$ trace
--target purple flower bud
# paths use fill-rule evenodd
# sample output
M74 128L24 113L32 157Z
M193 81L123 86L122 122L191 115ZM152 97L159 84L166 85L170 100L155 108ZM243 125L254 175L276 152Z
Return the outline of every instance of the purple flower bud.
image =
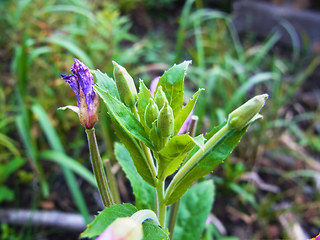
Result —
M72 75L67 75L61 74L61 78L65 80L70 86L73 90L75 94L77 99L77 103L78 111L75 111L79 114L80 123L88 129L93 128L98 119L97 111L99 104L99 98L93 88L94 82L93 77L88 68L88 67L78 60L79 59L74 58L74 64L72 64L71 69ZM60 109L65 109L64 107Z

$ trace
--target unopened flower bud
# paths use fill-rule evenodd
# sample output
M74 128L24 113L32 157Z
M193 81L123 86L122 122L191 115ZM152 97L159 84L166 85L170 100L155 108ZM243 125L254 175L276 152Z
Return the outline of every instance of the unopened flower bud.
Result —
M97 112L99 104L99 98L93 88L94 82L93 77L88 68L88 67L78 60L74 58L74 64L72 64L71 69L72 75L66 75L62 74L61 76L70 86L73 90L76 96L77 100L77 106L67 106L59 108L63 110L70 109L76 112L79 116L80 122L85 128L89 129L93 128L95 124L98 120L98 116Z
M167 99L165 94L162 89L162 86L159 86L155 94L154 100L159 109L161 109L164 105L166 101L167 103Z
M112 61L114 66L114 70L113 72L115 80L120 97L121 100L126 106L131 107L135 105L137 100L137 92L133 79L129 74L126 69L118 64L114 61Z
M123 218L118 218L95 240L140 240L143 238L143 234L142 225L141 223L129 217L121 217Z
M240 130L244 128L250 121L253 117L257 115L265 103L268 98L268 94L261 94L263 95L258 95L254 97L238 108L231 113L229 115L228 120L228 124L230 128L234 128L238 130Z
M154 102L152 98L151 99L150 97L149 102L145 110L145 114L144 116L146 125L151 129L152 128L152 124L156 119L157 121L158 114L159 116L159 111L157 106Z
M174 133L174 117L172 108L169 106L168 102L165 102L165 104L161 110L158 117L157 123L158 133L160 137L165 138L171 137Z

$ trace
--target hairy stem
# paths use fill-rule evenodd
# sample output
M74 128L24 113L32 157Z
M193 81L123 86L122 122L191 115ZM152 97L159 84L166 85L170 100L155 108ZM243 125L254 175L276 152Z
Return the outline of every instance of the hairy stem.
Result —
M114 205L114 202L112 194L108 183L103 165L97 143L94 128L90 129L86 129L86 131L88 142L90 153L90 157L93 170L94 174L95 175L98 187L104 206L107 207Z

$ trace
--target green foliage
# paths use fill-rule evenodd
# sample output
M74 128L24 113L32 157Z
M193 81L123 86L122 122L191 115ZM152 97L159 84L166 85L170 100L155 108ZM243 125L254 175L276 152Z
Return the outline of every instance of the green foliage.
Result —
M109 113L121 126L128 133L144 143L151 148L153 148L151 142L148 138L146 133L142 125L139 121L124 104L112 96L107 92L104 91L98 87L95 87L95 89L101 98L102 98L106 105L108 109Z
M212 181L205 181L195 185L191 187L181 199L179 207L179 211L176 224L173 238L174 240L195 239L200 239L205 226L205 224L211 210L214 199L214 185Z
M189 61L184 61L183 63L176 65L175 65L164 73L159 79L158 87L161 86L167 97L169 104L173 111L174 116L175 116L181 111L183 104L183 93L184 95L183 89L184 77L185 77L188 66L191 62Z
M130 181L133 192L135 196L135 205L139 210L144 209L148 209L155 210L154 202L155 204L155 189L145 182L140 176L137 171L132 159L129 154L127 150L122 144L116 143L114 149L116 157L123 170L126 174L127 177Z
M194 181L210 173L210 172L227 158L238 144L241 138L247 131L247 127L240 131L234 130L228 131L221 140L206 152L205 151L199 160L198 160L196 164L191 167L184 175L176 185L172 193L166 197L166 204L170 205L179 199L187 190ZM213 133L217 132L226 124L216 128L211 132Z
M116 219L120 217L126 217L130 216L136 212L137 210L133 205L127 203L120 205L116 205L109 208L107 208L100 212L99 213L95 218L93 222L89 224L87 229L82 233L81 233L80 237L83 238L88 237L86 238L91 238L95 237L99 235Z
M156 154L159 165L159 171L158 169L159 174L158 177L163 180L169 175L176 171L186 156L192 149L195 145L195 143L193 139L187 134L183 134L185 135L179 135L171 138L165 147L160 151L159 151L157 155ZM179 149L179 151L176 150Z
M116 219L120 217L126 217L130 216L136 212L137 210L133 205L125 203L127 204L115 205L105 209L98 214L95 218L93 222L89 224L87 229L79 236L82 238L91 238L95 237L99 235ZM167 234L163 230L146 220L143 224L143 231L144 235L143 240L157 240L168 239Z

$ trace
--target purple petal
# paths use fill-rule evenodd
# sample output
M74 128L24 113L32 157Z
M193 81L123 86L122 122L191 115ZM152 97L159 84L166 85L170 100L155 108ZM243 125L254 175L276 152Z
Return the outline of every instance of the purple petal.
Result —
M159 77L154 78L151 82L150 87L150 92L152 96L153 98L154 96L154 94L156 90L157 86L159 82Z
M65 80L65 82L67 82L73 90L76 96L77 100L77 105L80 106L80 91L78 83L76 76L72 75L68 75L60 74L61 78Z
M178 133L178 135L184 134L186 131L188 126L191 121L193 113L193 110L192 110L183 124L180 129Z
M83 91L87 105L89 111L89 115L91 115L92 111L93 102L95 97L95 93L93 89L94 81L93 77L88 68L88 67L78 60L79 59L74 58L74 63L71 67L71 70L74 75L77 76L79 85L81 90Z

